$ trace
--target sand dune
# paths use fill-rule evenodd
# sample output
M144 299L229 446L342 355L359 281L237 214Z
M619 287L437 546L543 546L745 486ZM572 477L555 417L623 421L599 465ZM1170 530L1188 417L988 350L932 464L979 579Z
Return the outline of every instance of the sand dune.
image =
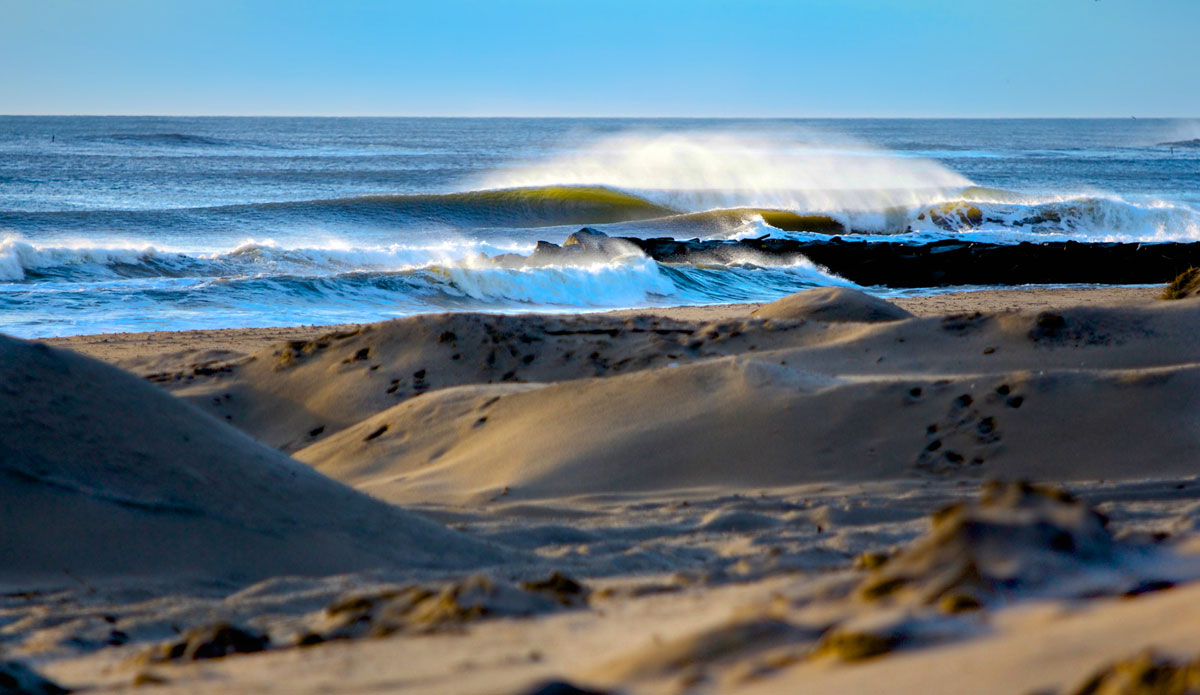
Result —
M377 502L312 471L137 378L78 354L3 337L0 347L0 515L0 583L24 586L135 578L183 578L237 582L284 574L325 574L382 567L452 567L496 562L499 551L421 518Z
M255 353L250 360L225 368L219 364L165 371L151 378L267 444L289 451L298 450L405 400L459 384L549 382L627 373L659 366L785 345L794 341L793 332L826 329L802 326L801 322L741 318L727 321L683 321L653 316L615 317L500 316L479 314L448 314L420 316L345 330L305 341L295 341Z
M762 306L752 312L752 316L769 319L810 319L829 322L863 322L868 323L892 321L912 318L912 314L894 304L862 292L841 287L825 287L796 293Z
M1051 315L1029 313L911 320L871 325L806 323L778 333L774 348L598 379L585 379L520 390L485 385L435 391L386 410L295 453L319 469L388 500L469 500L504 495L510 499L716 486L740 488L936 475L1064 480L1189 475L1200 452L1200 425L1193 415L1200 381L1200 354L1191 329L1200 318L1200 303L1164 304L1117 310L1084 308Z
M819 288L758 308L754 315L713 321L651 315L544 316L430 315L347 329L310 340L295 340L233 362L160 370L150 378L264 443L289 451L318 470L389 501L412 502L514 499L716 486L750 487L938 475L1064 480L1185 475L1200 450L1200 426L1190 414L1200 376L1200 349L1193 340L1200 304L1193 300L970 314L916 318L900 308L853 290Z

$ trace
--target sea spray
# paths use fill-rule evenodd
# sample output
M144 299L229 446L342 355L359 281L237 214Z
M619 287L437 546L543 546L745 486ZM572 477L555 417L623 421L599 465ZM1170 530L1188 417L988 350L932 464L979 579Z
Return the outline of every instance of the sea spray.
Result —
M604 186L635 193L667 206L692 211L736 207L760 207L809 212L885 215L886 211L939 202L971 185L969 179L929 159L899 156L844 137L833 141L810 130L786 134L722 132L677 132L661 134L623 134L601 139L571 154L490 172L477 182L483 188L532 187L554 185Z

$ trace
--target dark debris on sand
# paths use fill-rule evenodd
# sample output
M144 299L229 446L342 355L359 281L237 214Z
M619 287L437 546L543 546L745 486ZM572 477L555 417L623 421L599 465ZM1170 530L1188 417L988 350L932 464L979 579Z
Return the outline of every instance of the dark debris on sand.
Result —
M522 583L519 587L496 582L479 574L441 587L408 586L369 595L350 596L330 604L319 618L320 624L300 638L299 645L306 646L332 640L381 637L401 632L429 632L458 627L476 620L503 617L526 617L584 605L590 592L583 584L556 572L547 579Z
M1178 661L1157 654L1152 651L1146 651L1134 657L1118 661L1101 669L1086 680L1077 688L1068 692L1072 695L1193 695L1200 692L1200 657L1187 661Z
M0 661L0 695L60 695L71 691L41 676L35 671L21 662L9 660Z
M270 645L270 640L266 635L258 634L224 623L219 623L188 630L179 640L155 647L145 658L151 663L178 661L191 661L220 658L234 654L254 653L266 650Z

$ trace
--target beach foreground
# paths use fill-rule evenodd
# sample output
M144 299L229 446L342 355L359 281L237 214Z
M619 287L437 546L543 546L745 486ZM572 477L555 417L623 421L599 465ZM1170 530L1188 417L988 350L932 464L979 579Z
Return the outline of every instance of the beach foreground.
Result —
M1160 288L1026 289L882 300L851 290L825 287L766 304L561 315L437 314L367 325L87 336L32 343L3 338L1 500L0 669L32 692L55 692L28 668L64 687L114 693L153 685L155 692L668 693L874 692L1023 693L1176 692L1131 689L1148 678L1194 686L1200 642L1200 483L1197 479L1200 299L1159 300Z

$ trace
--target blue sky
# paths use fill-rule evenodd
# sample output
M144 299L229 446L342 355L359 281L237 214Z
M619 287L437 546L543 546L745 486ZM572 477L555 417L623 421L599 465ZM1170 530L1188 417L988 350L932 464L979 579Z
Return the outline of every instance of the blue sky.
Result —
M440 0L425 2L262 0L0 0L0 114L516 115L615 116L1200 116L1200 0L976 0L708 1Z

